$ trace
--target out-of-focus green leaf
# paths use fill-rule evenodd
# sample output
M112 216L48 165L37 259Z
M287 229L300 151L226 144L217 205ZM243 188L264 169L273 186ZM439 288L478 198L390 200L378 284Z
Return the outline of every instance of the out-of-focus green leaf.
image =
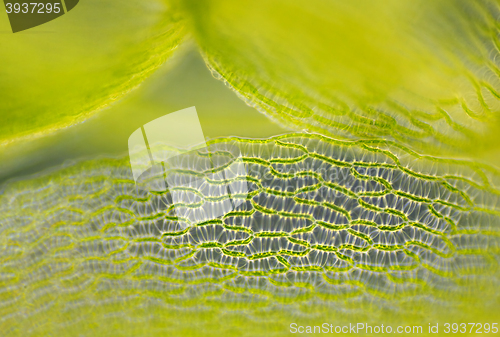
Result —
M269 116L282 122L292 129L310 131L347 139L368 138L394 139L419 151L435 155L472 156L490 161L494 159L500 132L498 113L500 107L499 27L497 19L500 14L498 3L490 1L433 1L394 0L386 1L305 1L294 0L192 1L179 2L191 20L198 41L215 76L223 80L250 104Z
M68 14L38 27L14 34L10 30L7 15L0 15L0 102L0 144L6 144L22 138L32 138L82 121L121 97L139 84L154 70L161 65L181 41L184 31L181 21L163 0L144 1L86 0Z

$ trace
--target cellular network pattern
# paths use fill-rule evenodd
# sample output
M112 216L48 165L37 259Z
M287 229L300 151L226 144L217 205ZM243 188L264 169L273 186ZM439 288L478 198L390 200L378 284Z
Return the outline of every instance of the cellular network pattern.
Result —
M312 315L319 312L309 308L324 307L343 312L371 313L373 307L413 312L408 303L430 303L449 307L473 297L481 297L483 302L494 301L494 290L499 280L498 270L500 235L500 175L495 169L475 163L422 156L390 141L339 141L313 134L290 134L262 140L230 138L212 140L208 143L211 151L197 150L170 167L169 176L182 182L204 179L195 189L181 185L178 189L190 196L177 205L167 196L174 191L154 188L156 177L137 185L133 179L127 158L96 160L74 164L40 176L4 185L0 201L0 328L7 334L31 334L77 329L97 329L102 322L115 322L114 332L123 331L132 322L167 331L188 322L195 315L207 318L197 320L197 324L218 324L235 315L260 322L279 321L274 310L284 310L290 314ZM229 198L241 201L236 208L224 215L194 224L178 216L177 208L196 209L207 203L222 203ZM228 192L216 174L233 165L235 160L245 163L247 169L231 176L231 183L236 187L240 181L248 190L241 194ZM242 156L235 159L231 152L237 146Z

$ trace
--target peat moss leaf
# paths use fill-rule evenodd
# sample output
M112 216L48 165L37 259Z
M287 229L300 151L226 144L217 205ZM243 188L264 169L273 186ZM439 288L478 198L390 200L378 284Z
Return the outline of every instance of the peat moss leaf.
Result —
M291 129L311 131L342 138L380 138L397 140L422 152L439 155L468 156L474 155L490 161L493 151L498 151L500 94L498 42L500 8L496 2L460 0L433 1L391 0L382 2L369 0L349 1L252 0L232 1L209 1L191 0L180 3L189 18L207 63L217 77L221 78L250 104L274 119L286 124Z
M290 134L266 139L219 138L209 141L212 156L201 150L178 157L172 164L168 179L170 192L164 190L164 172L136 184L130 169L129 158L99 159L72 164L28 179L0 185L1 329L15 336L73 336L77 335L144 336L152 335L189 336L189 326L199 329L191 335L228 336L242 335L267 336L272 325L281 329L275 336L289 336L288 325L297 319L344 324L354 317L372 325L382 321L389 325L432 322L497 321L500 248L500 173L473 165L466 161L423 158L385 141L338 141L318 135ZM210 173L234 167L234 149L240 150L242 165L226 180L227 175ZM222 209L227 213L217 218L216 212Z
M184 30L181 22L162 0L145 1L135 0L120 1L112 0L86 0L62 17L38 27L14 34L10 32L7 15L0 15L0 65L0 144L4 145L20 139L36 137L84 120L122 96L138 85L154 70L163 63L181 41Z

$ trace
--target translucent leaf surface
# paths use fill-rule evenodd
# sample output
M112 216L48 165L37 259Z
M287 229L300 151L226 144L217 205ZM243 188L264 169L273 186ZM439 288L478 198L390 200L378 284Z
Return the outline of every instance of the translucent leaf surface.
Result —
M12 34L6 14L0 16L0 79L0 144L6 144L21 138L32 138L82 121L119 98L138 85L155 69L162 64L179 43L184 33L181 22L163 0L141 1L88 0L82 2L70 12L59 18L43 25L21 32Z
M372 138L397 140L421 152L440 155L473 156L489 161L497 161L500 126L498 112L500 107L498 2L485 0L477 1L411 1L297 1L293 0L217 1L184 1L180 4L191 21L196 37L215 76L224 81L251 105L291 128L351 139Z
M213 157L202 151L192 153L171 167L181 180L211 174L201 198L181 207L202 208L204 202L224 202L230 195L217 193L219 182L212 173L222 171L237 146L248 169L247 174L230 177L235 181L247 181L250 190L237 210L199 224L190 224L177 216L165 190L147 188L134 182L127 158L84 162L27 180L4 185L0 203L1 290L0 325L4 333L21 335L72 334L129 335L160 331L198 335L202 329L208 335L255 335L271 331L286 336L291 322L344 322L354 316L367 322L402 324L420 320L422 313L434 323L464 318L489 320L494 311L499 274L500 176L496 170L462 161L422 157L395 143L383 141L339 142L329 138L304 134L292 134L264 140L218 139L209 142ZM196 169L210 160L215 167L204 172ZM234 201L243 196L232 194Z

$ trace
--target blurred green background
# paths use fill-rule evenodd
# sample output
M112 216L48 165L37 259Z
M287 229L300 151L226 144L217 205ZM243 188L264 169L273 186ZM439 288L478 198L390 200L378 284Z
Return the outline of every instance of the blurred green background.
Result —
M205 137L235 136L254 138L265 138L289 131L269 119L255 109L247 105L222 83L213 77L193 44L188 42L177 53L130 95L83 122L40 138L3 147L0 151L0 182L10 178L22 176L60 165L66 161L101 156L121 156L127 154L128 138L137 128L154 119L169 113L192 106L196 106Z

